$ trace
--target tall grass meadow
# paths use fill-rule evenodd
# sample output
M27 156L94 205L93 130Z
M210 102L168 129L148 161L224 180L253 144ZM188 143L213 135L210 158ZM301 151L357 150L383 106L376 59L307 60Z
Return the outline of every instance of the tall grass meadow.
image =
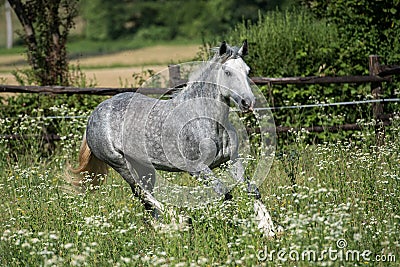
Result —
M354 266L396 266L400 258L400 216L399 209L400 167L399 116L394 117L392 126L387 129L385 144L380 147L370 146L374 139L374 128L364 121L365 131L353 133L352 140L311 144L305 141L310 133L303 131L290 133L292 140L291 144L279 148L271 170L261 188L263 200L269 209L275 222L283 227L284 232L272 239L263 237L257 228L252 211L252 200L241 186L234 189L234 201L216 202L204 209L175 209L176 213L184 213L192 219L192 225L176 230L167 231L156 227L139 201L131 196L130 188L115 172L111 172L111 178L95 192L73 193L65 189L64 175L65 163L75 161L88 113L64 106L52 107L53 113L65 118L58 122L60 141L50 144L36 136L43 134L43 125L51 124L53 119L46 119L40 116L42 110L35 110L37 116L19 116L15 118L1 118L1 135L9 133L9 129L16 134L30 135L30 138L16 141L0 139L0 208L0 265L5 266L254 266L280 265L285 266L342 266L348 264ZM46 146L52 146L47 154L43 152Z
M110 178L94 192L73 192L69 190L64 179L65 166L75 162L87 119L92 109L103 98L28 96L23 98L8 99L0 110L0 137L14 135L14 140L0 138L0 266L9 266L398 266L400 259L400 113L394 113L391 126L386 128L386 139L382 146L375 146L375 123L358 107L348 112L338 109L299 110L274 114L279 124L292 126L331 125L352 119L363 127L362 131L334 134L323 133L317 137L305 130L291 131L283 137L278 135L279 144L272 167L261 187L262 198L276 224L285 230L273 238L264 238L258 229L253 212L253 200L240 185L233 190L233 200L212 203L205 208L170 208L177 214L183 214L191 218L192 224L176 229L162 227L146 212L138 199L132 197L131 189L116 172L111 171ZM300 13L296 19L289 13L283 16L260 17L259 27L248 28L246 24L238 27L234 38L246 39L265 47L250 49L250 65L255 75L272 76L258 71L270 71L278 76L340 73L328 63L334 49L337 33L334 27L323 22L316 23L306 14ZM320 95L317 87L308 87L302 91L294 88L262 88L273 106L335 101L350 96L368 97L366 91L370 88L345 85L341 95L331 87L325 88L326 95ZM42 137L49 133L56 133L60 140L52 142ZM262 57L273 57L267 67L260 64ZM271 34L270 42L261 41L268 27ZM307 61L311 56L322 60L316 64ZM166 224L174 219L172 215L162 218ZM320 44L332 42L331 49ZM279 95L280 99L268 97Z

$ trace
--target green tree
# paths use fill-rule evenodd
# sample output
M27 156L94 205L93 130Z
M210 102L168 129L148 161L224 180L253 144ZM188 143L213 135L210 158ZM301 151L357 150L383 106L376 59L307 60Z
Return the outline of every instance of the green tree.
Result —
M32 68L33 80L40 85L67 85L69 82L69 76L66 49L67 38L70 30L74 25L74 19L77 14L77 0L33 0L29 1L15 0L9 0L10 4L17 16L23 27L23 32L21 34L27 46L28 62Z
M126 24L128 23L130 15L133 12L132 7L132 3L125 1L103 0L87 0L81 2L82 14L86 24L86 30L85 28L86 37L92 40L106 40L115 39L127 32Z
M290 5L294 0L248 0L244 1L236 0L218 0L200 1L196 0L178 1L152 0L154 1L134 0L125 0L121 1L105 0L82 0L81 3L83 17L86 23L86 37L95 40L102 40L119 38L128 34L137 34L136 36L144 39L159 40L170 40L178 37L189 38L200 38L204 36L217 35L221 35L244 19L256 21L259 10L273 10L278 7L283 8Z
M335 24L338 29L340 50L339 49L338 58L335 64L339 75L364 74L368 74L368 55L377 55L381 56L381 64L400 64L400 45L399 41L400 37L400 0L348 0L344 1L338 0L299 0L305 5L315 14L321 18L326 18L329 23ZM381 97L386 98L399 97L398 89L400 85L400 76L394 76L391 83L386 83L381 92ZM399 111L396 103L388 103L384 105L385 113L391 113Z
M339 65L343 66L348 65L347 70L356 74L361 74L366 71L367 61L368 55L375 54L383 56L388 62L395 63L399 63L400 59L400 45L398 41L400 37L400 19L399 0L349 0L345 1L337 0L299 0L302 4L307 6L314 14L321 18L326 18L328 22L336 24L338 29L341 46L340 60Z

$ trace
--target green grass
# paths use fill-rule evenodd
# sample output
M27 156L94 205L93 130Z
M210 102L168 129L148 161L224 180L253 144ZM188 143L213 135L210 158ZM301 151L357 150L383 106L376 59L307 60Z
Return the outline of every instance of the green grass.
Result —
M14 46L14 47L10 49L2 48L0 46L0 55L17 55L25 53L25 48L22 46Z
M115 172L111 173L112 178L95 193L72 194L62 190L65 161L74 160L85 125L85 118L61 121L59 133L62 137L51 157L46 152L47 144L33 139L15 142L0 140L0 250L0 266L257 266L270 266L272 259L264 257L266 251L273 259L273 265L294 266L396 266L400 260L400 159L399 118L395 118L394 124L388 131L385 145L379 148L369 146L373 141L373 129L354 134L352 142L340 141L309 146L301 141L307 133L293 134L294 140L291 145L279 150L272 167L261 189L264 201L269 209L274 220L284 228L284 233L277 238L269 239L261 236L253 220L252 201L240 186L234 190L235 201L214 204L204 209L182 209L193 221L192 227L179 231L168 232L157 230L148 223L151 219L137 199L132 199L129 187ZM22 116L16 119L0 120L0 135L8 132L33 134L52 124L51 120L35 119ZM301 252L318 251L318 256L330 248L343 254L324 255L323 260L310 261L301 259ZM61 115L85 115L89 114L58 107L52 111ZM371 251L365 255L369 260L361 258L357 261L351 258L347 262L345 256L355 252ZM397 262L375 262L375 255L395 256ZM340 250L337 246L343 238L348 245ZM279 254L288 261L279 260L277 251L286 251L287 255Z
M72 36L67 44L68 53L72 57L86 55L90 55L109 54L118 52L126 50L132 50L141 48L146 47L158 45L176 45L193 44L197 44L201 43L201 40L192 40L180 39L169 41L155 41L141 40L137 38L131 37L125 37L120 39L114 40L100 41L88 40L83 38L77 37ZM25 47L22 45L16 45L11 49L7 49L3 47L0 47L0 55L9 55L25 53Z

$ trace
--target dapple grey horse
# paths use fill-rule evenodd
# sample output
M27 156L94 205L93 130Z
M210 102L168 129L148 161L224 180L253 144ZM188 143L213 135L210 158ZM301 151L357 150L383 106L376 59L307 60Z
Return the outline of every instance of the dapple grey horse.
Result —
M187 85L171 99L163 100L148 97L138 93L121 93L101 103L90 116L79 154L79 167L70 170L75 176L72 182L75 186L86 186L82 182L84 172L89 175L91 185L99 185L101 181L100 176L107 174L107 167L110 166L122 176L131 187L134 194L141 199L147 209L152 210L154 217L163 212L163 204L155 198L153 192L156 179L155 169L167 171L185 171L209 184L218 196L228 196L230 188L214 176L212 169L226 162L231 161L232 175L236 181L247 183L249 193L255 196L255 210L259 228L269 236L273 236L275 230L270 217L265 207L259 200L260 194L256 186L251 184L244 176L244 169L238 154L238 140L236 130L229 121L229 107L231 99L242 112L251 112L255 104L255 97L252 92L248 77L249 68L242 58L249 52L246 40L241 47L232 47L223 42L212 59L204 63L204 66L190 75Z

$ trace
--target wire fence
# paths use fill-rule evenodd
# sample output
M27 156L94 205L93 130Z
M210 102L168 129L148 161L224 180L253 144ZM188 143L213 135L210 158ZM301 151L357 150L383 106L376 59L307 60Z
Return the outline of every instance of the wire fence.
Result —
M256 108L255 111L270 110L299 109L304 108L311 108L368 104L372 104L372 112L373 117L376 121L376 129L377 143L383 143L378 138L382 139L382 135L378 132L382 130L382 126L389 126L391 122L387 120L391 115L384 114L383 109L384 103L395 102L400 102L400 98L380 98L383 92L382 85L383 82L390 82L392 75L400 74L400 66L381 65L379 56L373 55L369 57L369 71L370 75L366 76L321 77L291 77L279 78L253 77L252 80L255 84L271 86L275 85L294 84L305 85L316 84L371 83L371 92L373 99L365 100L337 102L331 103L323 103L292 105L288 106L266 107ZM139 88L78 88L54 86L18 86L0 85L0 92L33 93L58 94L68 94L66 95L79 94L112 95L124 92L135 92ZM144 94L169 94L173 93L175 89L181 87L186 81L182 79L179 65L169 65L170 83L171 88L141 88L140 92ZM352 130L362 130L359 124L344 124L325 127L320 126L306 127L307 130L316 132L327 131ZM36 117L44 120L59 119L85 119L89 116L58 116ZM277 132L283 132L292 131L293 127L280 127L276 127ZM22 138L11 134L8 138ZM56 135L52 136L57 140ZM232 111L238 111L233 108ZM11 120L16 118L7 118ZM298 129L305 129L301 127Z
M284 106L272 107L256 108L253 110L257 111L270 110L293 109L311 108L322 107L338 106L355 105L378 103L400 102L400 98L387 98L383 99L373 99L369 100L351 101L344 102L322 103L310 104L296 105ZM45 120L56 119L78 119L87 118L90 116L84 116L42 116L38 117L28 116L24 116L25 118L34 119L41 119ZM22 117L8 117L3 119L19 119ZM231 112L237 112L240 110L233 108L235 109L231 109Z
M321 107L338 106L353 105L366 104L375 103L396 102L400 102L400 98L391 98L387 99L373 99L369 100L351 101L344 102L324 103L308 104L300 105L282 106L278 107L274 107L256 108L256 110L276 110L285 109L308 108Z

